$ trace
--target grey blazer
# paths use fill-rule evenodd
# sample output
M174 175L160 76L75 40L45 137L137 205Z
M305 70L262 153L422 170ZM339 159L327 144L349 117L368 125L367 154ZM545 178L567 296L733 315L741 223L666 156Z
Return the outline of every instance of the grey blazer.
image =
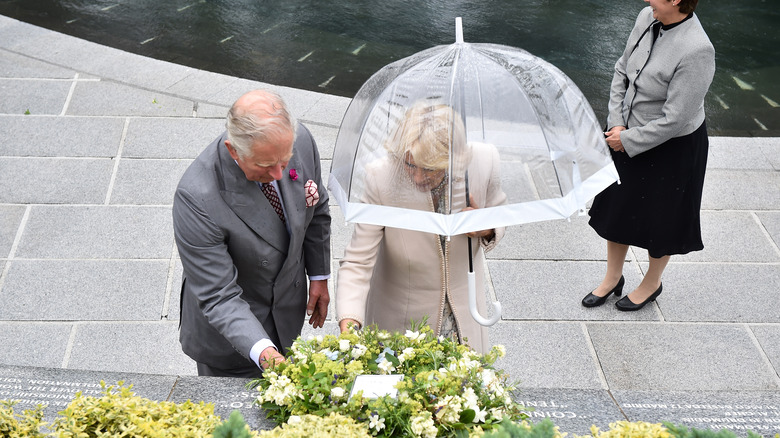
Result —
M307 129L299 124L292 158L287 169L295 169L299 178L293 181L288 172L277 182L287 215L289 234L257 184L247 179L225 147L226 133L211 143L186 170L176 190L173 206L174 233L183 268L180 339L183 351L194 360L216 368L227 369L248 365L250 347L263 338L268 338L284 352L301 332L308 297L306 275L325 275L330 273L330 219L327 193L321 182L320 158L315 142ZM309 178L318 184L320 199L315 206L306 208L304 185Z
M622 56L616 63L610 93L608 127L627 126L628 130L621 132L621 141L628 155L632 157L659 145L672 138L690 134L702 124L705 118L704 99L714 76L715 68L715 53L714 48L696 15L668 31L662 30L653 44L652 31L644 32L654 20L651 7L646 7L639 14Z

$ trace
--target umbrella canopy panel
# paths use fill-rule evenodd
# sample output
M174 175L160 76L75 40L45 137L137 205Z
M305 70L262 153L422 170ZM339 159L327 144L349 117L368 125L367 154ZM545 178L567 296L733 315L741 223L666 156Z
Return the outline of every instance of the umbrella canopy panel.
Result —
M493 44L471 44L459 42L451 45L434 47L388 65L371 77L358 92L344 116L334 151L329 187L349 221L420 230L449 235L515 224L568 217L617 178L601 129L589 104L575 84L555 66L521 49ZM371 205L365 194L365 183L379 163L396 163L397 171L394 177L404 179L403 169L410 164L393 151L410 109L421 106L444 105L452 110L449 122L449 166L447 170L447 208L436 212L412 207L399 211L397 207ZM469 161L490 150L498 152L501 187L508 199L505 205L463 212L464 203L458 201ZM464 150L459 150L458 139L462 131L467 143ZM471 179L487 177L483 175L468 175ZM491 145L489 149L474 145Z

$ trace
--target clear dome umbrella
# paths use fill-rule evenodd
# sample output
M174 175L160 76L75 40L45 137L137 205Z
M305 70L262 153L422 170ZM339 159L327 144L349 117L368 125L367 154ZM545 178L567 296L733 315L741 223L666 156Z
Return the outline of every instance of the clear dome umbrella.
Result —
M328 189L341 208L346 221L406 229L451 236L482 230L540 221L568 218L576 212L583 213L587 202L618 179L602 130L590 105L576 85L555 66L521 49L502 45L463 42L460 17L456 21L456 40L454 44L433 47L387 65L374 74L359 90L344 115L334 150ZM397 190L399 200L377 204L366 190L377 175L389 175L378 171L380 163L396 165L391 178L410 180L410 162L397 146L404 136L422 129L431 117L419 116L414 129L409 128L409 113L420 114L420 107L444 107L449 110L446 145L443 199L438 208L406 198L403 190ZM498 179L506 200L499 205L465 211L469 181ZM493 303L493 317L487 320L476 311L475 297L472 301L472 315L481 325L493 325L500 317L500 303ZM480 175L477 162L496 155L500 164L490 175ZM430 165L421 167L430 172L441 167ZM432 158L421 164L437 161Z

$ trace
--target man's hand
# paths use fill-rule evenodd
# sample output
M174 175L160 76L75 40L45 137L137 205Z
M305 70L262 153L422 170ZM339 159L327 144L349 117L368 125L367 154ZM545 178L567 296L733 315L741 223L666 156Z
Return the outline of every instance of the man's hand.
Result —
M285 358L273 347L266 347L261 353L259 357L259 364L264 370L268 368L276 365L285 361Z
M307 313L310 317L309 324L316 328L322 328L327 316L328 306L330 299L327 284L327 280L315 280L310 282L309 287L309 298L307 306Z

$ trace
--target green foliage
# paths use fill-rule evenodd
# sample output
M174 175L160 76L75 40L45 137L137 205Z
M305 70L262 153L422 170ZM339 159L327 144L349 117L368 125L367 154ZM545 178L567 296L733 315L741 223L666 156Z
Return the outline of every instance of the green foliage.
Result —
M12 401L0 400L0 437L5 438L36 438L46 436L39 431L46 423L42 421L43 417L43 406L39 405L33 410L24 410L20 416L15 413L13 407L15 403Z
M665 422L664 425L668 430L672 437L679 438L734 438L738 437L735 433L724 429L715 431L711 430L700 430L693 428L688 429L686 426L676 425ZM761 438L761 435L755 433L749 430L747 433L748 438ZM778 437L777 433L774 437Z
M369 326L359 331L351 330L337 336L331 335L312 337L308 340L297 339L289 351L289 360L265 371L263 378L252 381L248 386L259 390L258 402L277 423L284 423L294 416L300 417L308 414L323 417L335 412L367 425L374 436L468 436L470 432L483 428L489 429L506 417L515 420L527 417L509 395L515 387L508 382L506 373L493 367L496 360L505 354L503 346L495 346L488 354L482 355L448 338L436 337L424 322L403 333L392 333ZM401 375L402 380L395 385L398 397L365 398L360 390L350 398L356 377L363 375L392 375Z
M30 115L31 113L29 109L28 109L23 113L26 115Z
M237 411L235 410L231 412L229 419L214 429L213 438L251 438L258 435L253 433L245 422L243 416Z
M109 386L101 382L104 392L102 397L84 396L79 392L71 403L60 414L53 424L54 436L58 438L77 438L135 436L154 438L181 437L209 437L215 428L222 421L213 412L213 405L202 403L196 404L189 401L179 404L172 402L159 402L135 396L130 387L124 387L122 382L118 383L119 387Z
M291 417L290 421L270 431L263 431L259 433L259 438L296 438L300 437L315 438L329 438L333 437L346 438L370 438L371 436L365 423L357 423L351 418L335 413L331 413L327 416L321 417L322 416L308 415Z
M538 423L531 423L526 421L518 423L505 419L493 429L484 433L483 438L558 438L562 436L558 431L553 423L550 419L545 419Z

